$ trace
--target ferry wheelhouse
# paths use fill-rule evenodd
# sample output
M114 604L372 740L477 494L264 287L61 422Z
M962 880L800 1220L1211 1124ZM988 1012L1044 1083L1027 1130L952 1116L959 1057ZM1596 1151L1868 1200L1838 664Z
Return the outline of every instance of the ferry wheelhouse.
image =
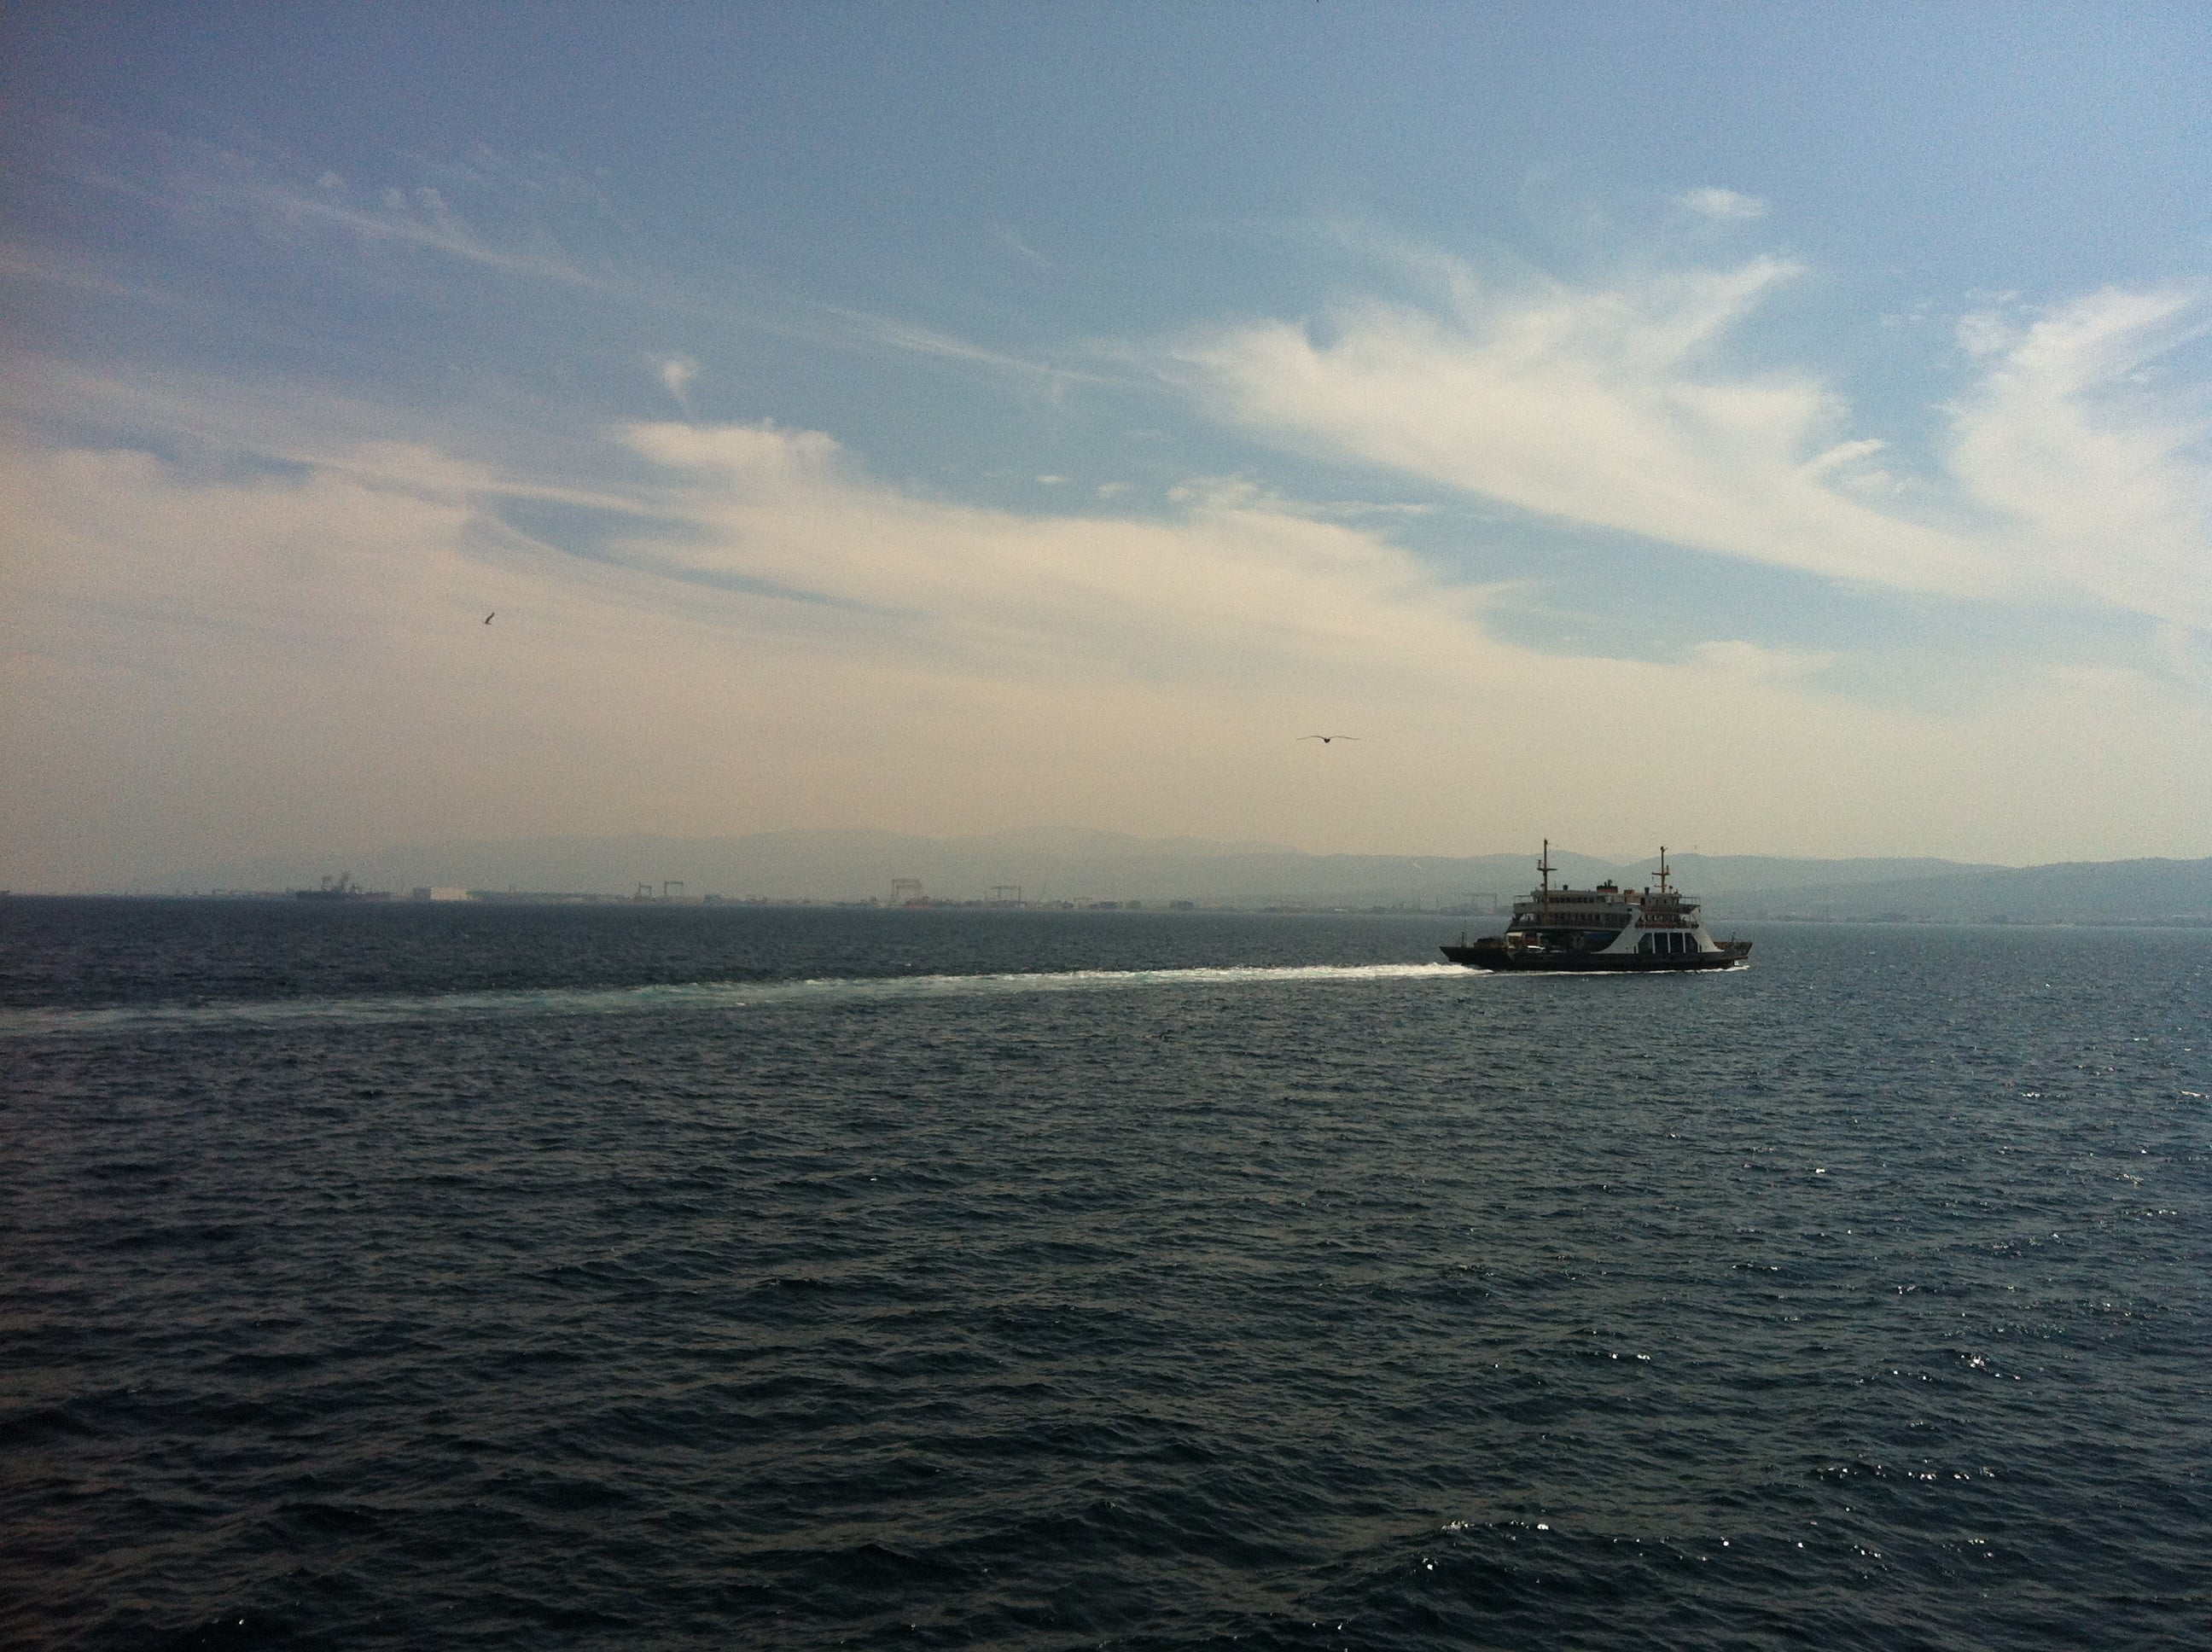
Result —
M1540 887L1516 903L1505 933L1443 946L1447 959L1471 968L1493 970L1613 971L1675 971L1730 968L1747 961L1751 942L1713 939L1703 923L1699 903L1674 889L1663 846L1655 885L1626 890L1609 879L1587 890L1552 886L1547 840L1539 863Z

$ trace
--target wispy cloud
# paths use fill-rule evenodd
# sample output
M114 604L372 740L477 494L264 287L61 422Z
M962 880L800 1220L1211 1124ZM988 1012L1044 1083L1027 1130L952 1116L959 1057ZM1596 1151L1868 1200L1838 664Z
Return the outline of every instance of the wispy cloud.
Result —
M48 248L0 244L0 277L33 282L44 286L169 309L206 309L205 301L154 282L119 277L94 265L81 257Z
M1814 677L1836 662L1832 652L1776 649L1738 639L1702 641L1692 650L1692 658L1706 669L1759 683L1785 682Z
M957 337L893 318L824 303L817 307L821 313L842 323L848 341L862 341L911 354L975 365L1060 390L1077 384L1104 382L1099 374L988 349Z
M1818 692L1820 656L1721 638L1677 665L1533 654L1496 639L1485 623L1489 597L1358 524L1317 519L1247 481L1194 483L1166 516L1029 513L957 504L879 482L825 434L760 426L649 423L621 429L598 467L619 486L567 471L540 477L420 441L352 440L296 409L269 465L206 468L142 450L0 446L12 513L0 576L11 616L0 756L20 781L0 807L21 840L129 865L137 826L167 860L199 842L237 849L240 799L254 799L260 843L537 830L726 830L895 817L917 829L967 830L1076 813L1127 829L1224 832L1261 809L1328 841L1404 844L1407 804L1492 835L1662 832L1685 799L1498 791L1497 773L1546 773L1562 742L1619 727L1623 706L1670 732L1669 760L1745 837L1810 832L1814 847L1951 846L1943 821L2057 789L2063 756L2093 744L2128 785L2105 812L2179 839L2198 799L2161 763L2169 741L2207 720L2138 673L2023 678L2005 702L1954 716L1869 707ZM1321 792L1282 734L1319 716L1352 717L1391 738L1370 785ZM604 519L602 543L583 556L502 526L507 502L525 496L587 507ZM1879 787L1886 837L1829 833L1821 818ZM164 774L160 818L100 804L120 775ZM2080 811L2048 828L2056 841L2083 836ZM96 845L66 821L101 821Z
M1766 201L1723 187L1709 186L1692 189L1676 197L1678 203L1693 213L1721 222L1751 222L1765 216L1769 210Z
M2106 290L2035 316L1990 355L1986 378L1954 408L1950 472L1972 497L2002 519L1984 539L1989 558L2038 581L2085 589L2113 604L2199 630L2212 629L2212 458L2202 412L2185 413L2144 382L2146 368L2212 325L2202 295L2183 290Z
M574 287L601 288L611 279L606 270L588 269L574 247L587 227L572 214L558 218L544 211L544 198L487 191L481 198L501 208L498 228L473 222L448 198L447 191L428 182L357 186L327 169L309 183L263 158L204 143L167 140L161 146L169 161L162 187L173 211L208 222L242 218L270 236L337 235L362 248L408 248L509 275Z
M394 160L395 180L359 181L325 168L316 173L279 156L153 135L119 132L100 135L106 161L94 167L77 151L93 147L89 135L70 131L54 140L79 182L158 204L179 222L221 231L242 226L271 245L354 256L380 280L390 278L392 255L404 252L535 286L589 294L608 303L690 328L746 331L860 353L891 353L973 367L1057 397L1075 384L1103 382L1095 363L1079 367L988 347L945 330L808 294L779 294L764 282L747 282L741 297L730 281L677 270L655 258L595 180L546 156L525 162L481 149L465 163ZM17 250L12 256L21 273L88 290L116 289L118 295L161 296L93 269Z
M659 423L629 428L626 444L680 478L667 499L701 530L672 552L696 564L811 588L850 602L890 602L917 618L907 645L939 647L1013 671L1090 669L1214 680L1267 671L1371 671L1375 658L1424 659L1464 647L1480 607L1480 593L1444 584L1425 562L1377 537L1308 516L1247 486L1214 486L1183 494L1181 520L1022 514L921 499L869 481L825 434L755 427L694 428Z
M698 364L687 356L672 355L655 358L653 363L664 386L687 418L693 416L689 394L689 387L699 373Z
M1969 331L1985 362L1982 380L1954 408L1950 445L1917 464L1899 461L1881 438L1854 433L1843 397L1810 371L1748 371L1729 359L1742 322L1799 268L1764 257L1731 269L1686 270L1601 288L1554 283L1497 294L1461 282L1462 301L1429 308L1379 301L1341 306L1315 327L1279 321L1249 323L1186 339L1166 366L1229 420L1334 456L1356 458L1559 520L1870 585L1981 598L2083 595L2194 628L2212 624L2208 574L2208 469L2198 428L2166 411L2134 377L2202 324L2203 307L2188 294L2106 292L2054 309L2010 330L1984 319Z
M992 234L996 243L1024 261L1041 269L1050 267L1052 261L1042 253L1029 244L1010 227L1002 223L993 225Z

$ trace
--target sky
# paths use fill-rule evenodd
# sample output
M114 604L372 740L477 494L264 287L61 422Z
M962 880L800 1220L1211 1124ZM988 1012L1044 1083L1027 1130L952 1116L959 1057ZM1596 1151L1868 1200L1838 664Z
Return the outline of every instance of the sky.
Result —
M2212 17L2203 5L1116 3L141 4L0 9L0 888L100 890L271 853L323 865L404 841L862 827L948 837L1060 825L1364 853L1474 855L1554 843L1593 854L1936 855L2009 864L2212 853Z

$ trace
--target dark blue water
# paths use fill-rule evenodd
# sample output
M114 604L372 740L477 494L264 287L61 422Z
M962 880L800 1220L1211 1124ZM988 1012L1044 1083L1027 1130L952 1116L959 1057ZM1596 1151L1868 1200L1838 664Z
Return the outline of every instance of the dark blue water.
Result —
M76 1647L2191 1647L2212 1634L2212 934L1767 926L1748 971L1674 978L1498 977L1430 965L1456 924L1418 919L377 908L14 901L0 905L0 1639Z

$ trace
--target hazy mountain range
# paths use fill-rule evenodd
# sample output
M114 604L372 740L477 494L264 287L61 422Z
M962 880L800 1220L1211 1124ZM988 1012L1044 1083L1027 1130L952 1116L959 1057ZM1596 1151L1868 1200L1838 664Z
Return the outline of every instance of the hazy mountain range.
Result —
M408 844L349 859L270 859L183 870L154 887L168 891L312 887L322 875L349 871L365 887L406 891L419 886L623 896L681 883L684 895L826 901L891 900L896 879L918 879L927 896L947 902L1018 897L1029 902L1191 901L1201 905L1392 907L1480 910L1506 903L1535 883L1534 856L1526 853L1468 857L1310 854L1268 842L1144 838L1077 829L1043 829L952 840L863 830L793 831L705 840L639 835ZM1929 859L1821 859L1680 854L1672 859L1681 887L1706 899L1712 917L1920 918L1954 921L2149 921L2212 918L2212 860L2138 860L2016 868ZM1583 885L1609 876L1638 886L1650 880L1656 858L1625 863L1554 849L1559 877Z

